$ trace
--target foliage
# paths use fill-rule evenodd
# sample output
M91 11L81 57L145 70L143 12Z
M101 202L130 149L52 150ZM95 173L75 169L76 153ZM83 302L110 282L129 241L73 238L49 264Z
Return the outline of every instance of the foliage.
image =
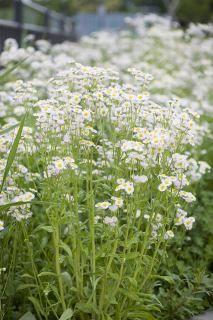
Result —
M177 8L176 15L177 19L183 23L198 22L204 23L209 21L212 19L213 11L213 4L212 0L207 0L203 1L197 0L180 0ZM141 10L141 6L152 6L157 8L161 12L166 14L167 10L162 0L155 0L151 1L141 0L126 1L120 0L104 0L106 7L109 11L122 11L135 10L133 11ZM39 3L46 5L55 10L73 13L79 11L95 11L100 3L98 0L94 1L83 0L79 1L78 0L68 1L54 1L48 2L39 0Z
M201 0L181 0L177 10L177 18L182 22L187 22L185 23L194 22L199 22L204 23L208 21L211 21L213 17L213 1L211 0L199 1Z
M210 226L212 206L212 187L209 165L212 151L209 143L211 115L211 87L210 82L211 40L208 35L209 26L193 26L185 32L172 26L169 21L161 17L147 17L128 20L129 30L113 33L104 32L83 39L78 44L66 43L54 46L43 40L36 41L34 49L31 45L20 49L14 40L7 39L0 61L4 69L1 73L0 90L1 101L0 180L2 187L0 198L0 239L2 250L0 256L0 317L5 320L16 319L77 319L125 320L186 319L211 305L212 233ZM87 66L74 62L73 58L78 61L94 66Z
M159 298L164 307L162 314L162 319L187 319L195 314L202 313L203 310L211 308L213 304L213 281L212 274L213 268L212 263L213 259L212 250L213 240L212 227L212 211L213 207L212 203L213 191L208 190L208 185L211 178L212 182L212 176L206 176L199 186L198 191L199 204L195 206L194 211L197 223L193 231L184 242L181 236L179 238L169 252L167 265L164 266L162 272L167 272L174 280L174 285L169 285L159 288L158 295Z

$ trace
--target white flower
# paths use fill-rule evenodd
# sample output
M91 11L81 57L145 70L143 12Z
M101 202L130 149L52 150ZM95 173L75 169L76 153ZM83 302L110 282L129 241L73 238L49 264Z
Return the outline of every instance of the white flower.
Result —
M193 226L194 221L195 223L195 218L193 217L187 217L189 218L185 218L184 221L184 225L186 229L187 230L191 230Z
M25 201L28 202L34 199L35 195L33 193L29 192L25 193L23 196L22 194L22 198L23 200L21 201Z
M101 218L98 214L96 217L95 215L94 221L95 219L95 224L99 223L98 222Z
M163 184L167 187L171 186L172 182L173 182L171 178L169 177L168 177L163 180Z
M116 206L120 208L123 207L123 203L124 203L122 198L116 197L112 197L112 200L114 200Z
M120 186L120 184L124 184L125 183L125 179L121 178L119 178L118 180L117 178L117 182Z
M135 217L138 218L139 218L141 214L141 210L139 209L137 209L136 212Z
M162 220L162 215L158 213L157 212L155 219L157 222L163 221Z
M113 212L117 211L118 209L118 205L117 207L114 203L113 205L109 206L109 210Z
M72 202L74 201L74 197L73 196L69 194L65 194L65 197L67 201Z
M199 170L201 174L205 174L206 172L210 171L211 167L209 164L204 161L199 161Z
M1 219L0 222L0 231L4 230L4 223Z
M118 221L117 217L113 216L113 217L106 216L108 217L105 217L103 221L105 225L106 224L112 226L110 227L115 227Z
M67 165L68 166L73 164L74 163L74 159L70 157L68 157L68 156L63 159L63 160L66 166Z
M29 202L34 199L35 195L34 194L30 192L27 192L25 193L15 197L12 201L13 202Z
M144 175L140 176L136 175L134 176L133 177L134 181L137 183L146 183L148 181L148 177Z
M96 208L99 208L105 210L109 208L111 204L111 203L106 201L104 202L100 202L95 205Z
M124 184L119 184L121 185L118 185L115 189L116 192L124 189Z
M174 234L172 230L170 230L166 231L166 233L164 235L164 239L166 240L170 239L174 237Z
M158 190L162 192L166 191L167 190L167 186L163 183L162 183L158 186Z
M149 220L150 219L150 215L148 214L144 214L144 219Z
M90 121L92 119L91 116L91 111L89 110L85 110L81 113L83 113L84 120L85 119Z
M60 171L64 169L65 169L65 162L61 159L57 160L54 162L54 164L55 168Z
M182 225L184 223L185 219L186 215L187 217L187 212L183 210L180 208L178 208L175 221L175 225Z
M6 270L6 268L4 267L2 268L0 268L0 276L2 273L3 272L7 271Z
M119 182L122 182L116 187L115 191L124 190L125 190L128 195L131 195L134 191L134 187L133 183L128 181L126 183L125 180L122 179L121 181L119 178Z
M196 197L190 192L182 191L181 190L179 194L180 196L180 197L184 199L186 202L190 203L196 201Z
M124 185L124 189L128 195L129 195L133 194L134 190L134 186L132 182L126 182Z

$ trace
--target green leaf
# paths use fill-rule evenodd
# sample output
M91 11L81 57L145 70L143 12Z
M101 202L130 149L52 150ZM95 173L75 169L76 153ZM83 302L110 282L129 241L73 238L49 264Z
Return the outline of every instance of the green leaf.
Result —
M20 65L26 60L29 58L27 57L24 58L11 67L6 70L2 73L0 75L0 82L2 83L4 79L5 78Z
M72 284L72 278L68 272L66 271L64 272L62 272L61 275L63 281L65 285L69 286L69 288Z
M170 276L166 276L156 275L152 275L151 278L156 279L163 280L169 283L170 284L174 284L174 279Z
M31 301L37 313L42 315L45 316L46 316L45 313L42 309L40 303L37 299L33 297L32 297L27 298Z
M19 320L36 320L35 316L30 312L28 312L24 314Z
M17 206L21 205L28 204L30 203L31 205L40 204L52 204L52 202L36 201L27 201L25 202L13 202L7 203L3 205L0 205L0 212L9 208L12 206ZM34 231L38 229L36 227L36 229ZM41 226L37 227L40 228L40 227Z
M127 318L130 319L134 319L149 320L157 320L157 319L153 317L151 313L143 311L138 311L140 312L135 311L137 312L128 312L127 314Z
M47 226L41 225L37 227L35 231L37 232L38 231L43 230L49 233L53 233L53 231L54 231L52 226Z
M3 205L0 205L0 212L4 210L8 209L12 206L18 206L30 203L32 202L26 202L18 201L20 202L15 202L7 203Z
M70 248L67 244L62 241L60 242L60 246L63 250L64 248L64 250L68 255L71 259L72 257L72 252Z
M135 279L132 277L127 277L127 278L132 285L136 288L137 287L137 283L136 279Z
M81 303L82 302L78 303L77 302L76 307L77 309L86 313L91 313L93 312L98 313L98 309L97 311L94 305L93 307L93 304L88 302L84 303L83 302Z
M73 314L74 314L73 310L69 308L70 309L66 309L63 313L59 319L60 320L67 320L72 319Z
M23 284L19 286L18 286L17 290L22 290L30 288L37 288L37 285L35 284Z
M0 131L0 136L4 134L9 132L14 129L20 124L18 123L15 124Z
M139 299L139 298L135 291L133 289L132 291L121 288L120 287L119 292L120 292L125 296L130 299L133 300L138 301Z
M55 273L51 272L42 272L38 274L38 277L51 276L57 277L57 275Z
M34 278L32 275L28 274L24 273L26 274L24 274L20 277L27 278L35 279Z
M123 255L124 258L126 258L126 260L135 259L137 259L140 254L137 252L130 252L128 253Z
M20 125L17 133L10 151L8 156L6 166L4 172L3 178L0 190L0 194L1 193L6 179L10 169L12 165L15 158L18 146L21 138L22 132L24 125L27 114L26 112L22 119L20 123Z

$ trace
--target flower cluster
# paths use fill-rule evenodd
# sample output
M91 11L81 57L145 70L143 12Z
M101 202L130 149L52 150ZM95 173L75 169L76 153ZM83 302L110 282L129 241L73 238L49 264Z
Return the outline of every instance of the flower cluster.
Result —
M53 275L55 280L47 282L37 293L38 276L32 287L32 293L40 299L52 315L66 309L64 299L68 299L77 317L81 318L85 309L94 317L100 308L102 317L116 318L117 301L122 297L122 306L128 314L130 304L135 312L144 302L138 300L148 280L153 288L152 273L161 259L167 256L168 241L175 238L180 229L191 230L195 221L190 208L196 200L193 185L211 168L201 157L205 150L200 150L204 137L210 133L203 113L210 114L210 80L212 73L210 66L211 40L203 34L210 31L200 26L202 34L197 35L192 25L185 33L165 18L149 16L144 19L139 18L127 20L129 30L112 33L101 32L93 36L84 38L77 44L67 43L52 45L44 40L37 41L34 48L28 46L24 49L18 48L15 41L6 40L4 52L0 55L0 63L6 70L19 61L24 60L6 82L0 85L0 156L0 184L2 188L0 195L0 232L9 224L26 228L27 224L19 221L30 218L31 229L36 229L31 238L40 242L39 230L47 233L36 253L38 274ZM134 287L138 295L126 296L127 287ZM34 261L30 255L30 260L23 264L24 269ZM68 278L71 285L64 285L63 276ZM81 301L90 301L94 304L91 309L89 303L85 304ZM111 298L108 288L114 288ZM49 235L54 239L50 246ZM55 264L56 275L52 272ZM24 238L27 231L23 229ZM31 255L33 250L28 248Z

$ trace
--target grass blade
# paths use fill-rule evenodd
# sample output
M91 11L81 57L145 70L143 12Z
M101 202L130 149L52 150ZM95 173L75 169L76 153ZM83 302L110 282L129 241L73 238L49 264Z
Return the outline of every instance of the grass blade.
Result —
M0 136L4 134L9 132L14 129L20 124L18 123L17 123L13 125L0 131Z
M8 156L6 166L4 172L3 178L0 190L0 194L1 193L6 179L10 169L12 165L15 158L18 146L21 138L22 132L24 125L27 114L26 112L22 119L20 123L20 125L17 133L10 151Z
M30 57L25 57L25 58L18 62L14 65L8 69L4 71L4 72L0 74L0 83L11 73L20 65L26 60Z

